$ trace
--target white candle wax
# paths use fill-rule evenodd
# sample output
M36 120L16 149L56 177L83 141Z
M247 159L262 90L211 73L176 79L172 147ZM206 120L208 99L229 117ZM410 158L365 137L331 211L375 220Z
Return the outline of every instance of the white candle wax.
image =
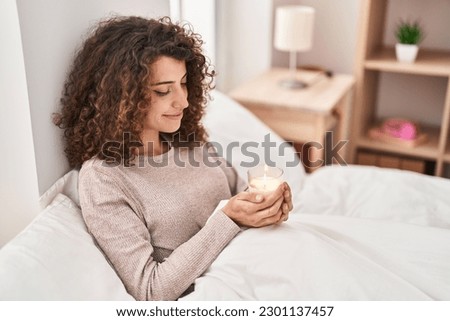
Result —
M250 180L249 185L251 191L270 192L276 190L277 187L281 184L281 180L280 179L264 175L265 176L259 177L255 177Z

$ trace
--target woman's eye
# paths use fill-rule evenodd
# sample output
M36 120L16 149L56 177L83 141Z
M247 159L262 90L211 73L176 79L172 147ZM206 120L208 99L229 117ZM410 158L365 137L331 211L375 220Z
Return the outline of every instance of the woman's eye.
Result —
M164 91L160 91L154 90L155 93L159 96L165 96L169 94L170 92L170 90Z

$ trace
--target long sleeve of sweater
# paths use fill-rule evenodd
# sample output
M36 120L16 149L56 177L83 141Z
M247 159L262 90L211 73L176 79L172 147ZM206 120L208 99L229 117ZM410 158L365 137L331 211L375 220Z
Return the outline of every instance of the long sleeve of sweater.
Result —
M83 216L89 230L125 285L128 292L138 300L175 300L207 269L221 251L241 229L221 211L216 212L210 220L185 242L174 249L170 255L160 262L155 260L152 236L140 202L135 199L135 195L128 189L126 185L106 173L93 168L80 172L80 198ZM179 212L187 209L180 208Z

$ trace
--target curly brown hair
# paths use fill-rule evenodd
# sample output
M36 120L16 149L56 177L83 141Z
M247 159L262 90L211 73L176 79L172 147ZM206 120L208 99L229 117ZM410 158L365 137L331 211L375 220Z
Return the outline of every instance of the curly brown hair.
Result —
M191 148L206 141L207 136L201 122L209 91L212 87L214 73L201 48L203 42L200 36L187 27L173 23L168 16L157 20L133 17L116 17L101 21L76 54L71 70L64 85L61 101L62 111L54 115L54 123L64 130L65 144L65 152L71 167L79 168L87 160L95 156L101 159L110 159L127 164L134 158L133 153L129 153L130 147L136 147L136 142L142 144L140 137L143 129L143 122L151 106L150 95L148 88L151 70L150 65L162 55L185 61L187 73L187 84L189 108L185 109L180 128L175 133L166 133L174 147L185 146ZM112 153L103 147L110 142L118 142L120 147Z

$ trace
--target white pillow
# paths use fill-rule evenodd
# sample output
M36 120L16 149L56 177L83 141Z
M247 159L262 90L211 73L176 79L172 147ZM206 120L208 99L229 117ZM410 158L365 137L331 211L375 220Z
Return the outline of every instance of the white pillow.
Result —
M78 188L78 181L79 171L74 169L73 169L60 178L40 197L39 201L41 210L46 208L55 198L59 193L66 195L70 199L79 207L80 207Z
M0 250L0 300L134 300L127 292L121 281L94 243L92 238L87 231L78 206L65 195L58 194L50 205L36 217L34 221L22 232Z
M207 108L205 117L204 124L209 134L209 140L220 145L219 148L222 149L222 156L235 167L242 179L247 180L247 171L249 168L249 164L244 164L250 162L257 157L261 163L268 159L284 170L284 178L289 184L292 190L294 197L294 207L296 198L300 191L306 174L304 168L295 152L294 148L288 144L261 121L253 114L235 101L219 91L216 90L211 93L212 99ZM275 143L275 146L270 148L263 146L264 138L270 133L270 142ZM257 147L250 147L245 150L246 143L257 144ZM231 148L232 144L239 146Z

